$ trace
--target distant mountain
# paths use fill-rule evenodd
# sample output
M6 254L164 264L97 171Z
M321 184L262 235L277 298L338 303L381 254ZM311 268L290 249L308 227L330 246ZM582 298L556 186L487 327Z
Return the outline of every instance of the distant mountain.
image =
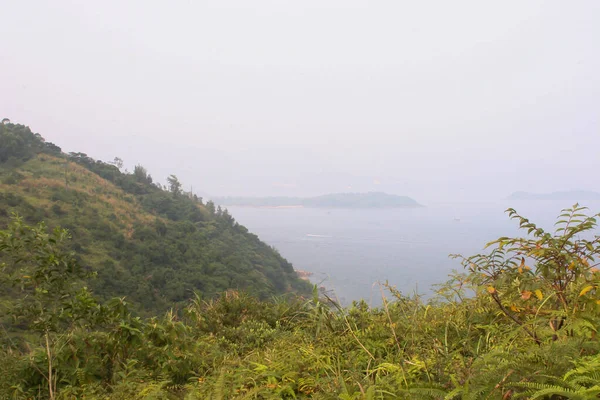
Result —
M367 193L344 193L330 194L314 197L303 198L297 197L216 197L212 200L217 204L228 206L280 207L298 207L321 208L400 208L423 207L413 199L406 196L400 196L379 192L369 192Z
M575 201L579 202L589 200L600 200L600 193L591 191L577 190L571 191L560 191L549 193L532 193L521 191L512 193L507 199L512 200L556 200Z
M411 198L406 196L400 196L378 192L369 192L367 193L345 193L331 194L304 199L302 206L311 207L351 208L387 208L410 207L421 207L421 205Z

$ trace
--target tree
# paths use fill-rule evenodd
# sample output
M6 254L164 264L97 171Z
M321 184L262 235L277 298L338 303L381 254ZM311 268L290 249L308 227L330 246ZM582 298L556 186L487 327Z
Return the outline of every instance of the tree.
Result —
M45 142L45 148L46 152L53 154L60 154L62 150L61 148L53 143L49 142Z
M597 296L600 290L600 272L597 268L600 264L594 261L600 253L600 236L592 236L600 214L588 216L585 208L576 204L571 208L562 210L553 233L548 232L521 216L513 209L506 210L511 218L519 221L520 228L526 230L529 236L525 238L513 238L503 237L487 245L496 247L488 254L480 254L467 258L463 258L463 264L470 272L469 281L479 287L481 292L489 296L491 301L511 322L516 324L538 344L547 336L556 341L561 335L572 335L573 329L563 329L578 319L574 317L588 318L590 312L596 308Z
M206 203L206 207L209 212L214 215L216 210L214 202L211 200L210 200Z
M121 158L117 157L115 157L113 161L109 163L115 166L120 170L121 170L124 164L123 160Z
M181 194L183 192L181 191L182 185L178 179L175 175L171 174L167 179L167 180L169 187L170 192L177 196Z
M137 182L147 184L151 184L152 182L152 178L151 176L144 167L138 164L134 168L134 170L133 174Z
M222 212L222 216L224 219L228 224L232 225L235 223L235 219L233 217L226 208Z
M24 161L28 160L44 150L45 144L43 138L38 134L33 133L28 127L21 125L8 123L6 118L0 126L0 163L4 163L10 159Z
M65 241L70 237L66 230L57 228L49 233L43 222L35 227L26 226L20 217L14 216L7 230L0 232L0 253L3 263L0 267L2 281L13 288L15 300L11 303L8 312L16 321L26 325L30 330L39 334L43 339L47 357L48 371L44 376L48 384L49 399L54 399L56 391L56 367L53 363L53 343L55 335L86 316L96 304L87 289L81 285L82 279L87 275L76 260L74 254L65 250Z

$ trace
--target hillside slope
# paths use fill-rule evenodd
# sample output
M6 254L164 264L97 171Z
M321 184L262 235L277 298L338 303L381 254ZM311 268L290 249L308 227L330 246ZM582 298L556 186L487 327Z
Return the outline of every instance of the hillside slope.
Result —
M166 309L190 298L197 292L208 298L227 289L242 289L261 297L290 292L306 292L308 285L297 278L291 264L233 219L228 212L183 191L176 177L171 175L169 190L152 183L152 179L143 167L137 166L132 174L121 172L116 166L89 158L83 153L63 154L60 149L22 125L7 123L0 126L0 226L5 226L13 212L22 215L29 224L44 221L49 225L67 227L73 236L73 247L84 265L97 272L97 278L89 283L96 294L103 298L125 296L141 310L152 312Z

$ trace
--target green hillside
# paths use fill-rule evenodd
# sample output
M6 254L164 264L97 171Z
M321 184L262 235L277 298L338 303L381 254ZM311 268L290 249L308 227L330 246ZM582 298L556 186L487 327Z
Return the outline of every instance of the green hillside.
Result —
M312 297L272 295L306 291L306 283L298 281L289 263L243 228L227 213L183 191L175 176L169 177L169 191L152 184L152 178L139 165L131 175L81 154L66 155L21 125L0 125L1 201L0 262L0 399L76 400L319 399L323 400L428 399L496 399L597 399L600 395L600 239L596 214L577 204L562 211L553 230L545 231L511 208L506 212L523 231L523 237L502 237L488 244L486 253L469 256L454 255L463 270L452 274L447 282L436 286L433 297L407 296L386 283L381 285L382 307L372 308L363 300L343 309L333 300L315 290ZM23 217L10 216L17 210Z
M17 219L0 232L1 282L15 289L12 297L0 303L0 315L15 325L0 324L0 399L123 400L322 399L326 400L461 399L597 399L600 394L600 343L597 333L600 322L600 273L594 260L600 252L600 237L593 237L599 215L590 215L584 208L576 206L563 212L555 232L546 232L512 210L508 212L530 236L521 238L501 238L490 244L490 252L461 259L465 272L453 274L448 282L437 287L436 296L430 299L404 295L391 286L383 285L382 308L371 308L363 301L342 309L329 299L276 298L266 301L232 290L211 301L192 299L180 313L171 312L145 319L133 316L119 297L102 303L78 283L87 272L63 246L69 242L61 229L49 233L44 226L32 227Z
M181 190L181 185L175 176L169 177L169 189L153 184L152 178L143 167L137 166L132 173L122 173L117 166L94 160L81 153L65 154L23 125L7 123L0 125L0 226L5 226L12 213L19 213L30 225L43 221L51 227L59 225L68 229L72 236L71 246L85 266L98 273L89 283L95 294L104 299L122 295L146 313L165 310L194 296L194 291L207 299L227 289L247 290L262 298L290 292L306 292L308 285L297 277L290 263L235 221L227 211Z

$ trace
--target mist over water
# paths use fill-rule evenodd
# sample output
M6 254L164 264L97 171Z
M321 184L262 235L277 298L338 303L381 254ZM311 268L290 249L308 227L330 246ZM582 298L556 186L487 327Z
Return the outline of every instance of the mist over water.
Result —
M276 248L298 269L313 272L312 281L333 290L342 303L347 304L354 300L365 299L373 305L380 304L380 290L376 283L388 281L404 293L431 293L431 285L444 282L453 269L461 270L460 261L449 258L449 254L458 253L468 256L484 251L485 244L502 236L526 235L526 231L519 231L517 221L509 219L505 211L508 207L515 208L519 213L545 229L551 230L561 209L573 205L562 201L500 201L485 203L439 203L413 209L330 209L300 208L278 209L270 208L228 207L233 216L263 240ZM600 212L600 202L586 202L591 212Z

